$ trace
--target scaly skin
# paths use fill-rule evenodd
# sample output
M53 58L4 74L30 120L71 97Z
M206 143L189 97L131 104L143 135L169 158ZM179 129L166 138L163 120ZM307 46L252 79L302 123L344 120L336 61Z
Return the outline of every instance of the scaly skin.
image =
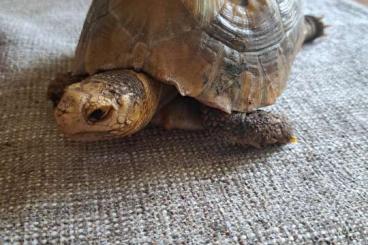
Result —
M146 75L127 70L117 70L105 72L89 77L82 81L71 85L66 88L55 110L55 117L58 124L65 135L78 140L95 140L128 136L138 131L144 127L150 122L158 107L161 91L163 85L147 77ZM50 92L51 95L56 93Z
M203 113L202 118L204 127L219 135L224 140L232 143L245 146L249 145L257 148L261 148L268 145L279 144L285 144L290 143L293 139L293 128L287 117L260 110L249 113L239 113L233 112L231 115L212 108L204 107L202 110Z
M248 113L243 113L235 112L228 114L219 110L202 105L193 99L189 98L178 97L178 98L158 112L155 117L153 122L167 129L171 129L178 128L188 130L197 130L204 129L210 131L213 135L226 142L244 146L251 146L259 148L269 145L276 144L286 144L294 140L292 125L285 116L259 110Z
M249 113L240 113L234 112L230 114L202 105L193 99L179 97L159 110L159 102L165 100L167 95L163 94L164 86L142 74L126 70L117 70L98 74L68 86L65 90L60 101L55 109L56 120L64 134L76 140L99 140L130 135L142 129L153 119L154 123L169 129L175 128L196 130L205 129L209 130L227 142L243 145L250 145L256 147L263 147L270 144L282 144L290 142L292 138L292 128L286 117L276 115L260 110ZM55 94L51 87L50 94Z
M164 107L160 101L169 102L172 97L166 95L177 95L170 90L166 90L163 84L154 80L143 74L128 70L116 70L100 73L78 82L86 76L72 76L68 73L66 76L57 78L50 86L48 91L49 97L57 106L55 110L55 117L61 129L66 135L79 140L97 140L130 135L142 129L154 118L153 122L167 128L198 129L206 129L210 130L227 141L242 145L251 145L257 147L261 147L272 144L284 144L293 140L293 128L286 117L259 110L248 113L233 112L229 114L216 109L210 108L188 99L178 99ZM310 16L306 16L305 21L306 25L305 38L305 43L310 42L323 35L324 26L320 19Z

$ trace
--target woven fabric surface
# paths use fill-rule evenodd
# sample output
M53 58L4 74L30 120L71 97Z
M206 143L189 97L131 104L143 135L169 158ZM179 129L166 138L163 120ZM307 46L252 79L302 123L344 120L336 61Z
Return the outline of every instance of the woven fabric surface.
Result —
M325 21L332 26L328 31L328 36L303 49L295 63L287 90L277 104L267 109L287 113L294 123L299 140L298 144L257 150L228 146L206 132L167 131L151 128L126 139L95 143L75 143L63 138L57 129L52 116L52 107L45 97L48 81L57 73L69 70L73 54L90 0L0 0L0 244L74 243L79 244L91 243L114 244L168 243L269 244L314 244L319 243L354 244L368 244L368 135L367 131L368 113L368 10L359 5L341 0L305 0L306 12L325 17Z

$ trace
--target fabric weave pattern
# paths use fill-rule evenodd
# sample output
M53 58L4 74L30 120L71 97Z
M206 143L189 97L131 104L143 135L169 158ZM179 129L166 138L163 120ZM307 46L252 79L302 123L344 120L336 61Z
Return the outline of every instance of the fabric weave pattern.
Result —
M230 244L315 244L326 242L341 244L368 244L368 135L367 131L368 113L368 9L344 0L317 0L305 1L307 12L326 17L325 21L332 26L328 31L328 36L304 48L297 58L287 90L277 104L267 109L286 113L295 123L299 144L260 150L240 148L226 145L205 132L167 131L151 128L126 139L94 143L75 143L63 138L57 128L52 116L52 107L45 97L48 81L58 72L66 72L69 68L90 0L2 0L0 6L0 243L11 244L51 243L82 244L89 242L105 244L180 243L203 244L207 243Z

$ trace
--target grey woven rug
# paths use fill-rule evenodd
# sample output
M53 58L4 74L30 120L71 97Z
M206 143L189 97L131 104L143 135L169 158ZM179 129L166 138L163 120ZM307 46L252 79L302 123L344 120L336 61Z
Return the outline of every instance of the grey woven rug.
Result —
M45 96L48 81L55 73L68 70L89 1L85 0L0 0L0 244L74 243L131 244L151 243L234 244L314 244L319 243L354 244L368 244L368 129L368 10L343 0L316 0L306 1L307 12L325 16L327 22L333 26L328 31L328 37L306 47L299 55L287 90L276 106L269 109L287 113L295 123L299 140L298 144L259 150L231 147L217 141L207 133L175 131L169 132L157 129L148 129L128 139L101 143L77 144L64 139L57 130L52 117L51 104L46 101Z

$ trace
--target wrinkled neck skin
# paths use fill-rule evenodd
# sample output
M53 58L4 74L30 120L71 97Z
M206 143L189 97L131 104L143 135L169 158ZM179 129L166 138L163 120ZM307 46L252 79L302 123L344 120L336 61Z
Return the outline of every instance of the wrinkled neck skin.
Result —
M126 115L122 115L123 123L128 126L127 129L126 134L122 136L130 135L137 132L143 128L149 123L156 112L158 107L161 95L162 89L162 84L149 78L143 74L135 73L136 76L141 84L142 85L138 85L134 83L130 83L128 87L131 91L130 93L119 96L125 97L129 97L130 103L128 107L131 108L126 113Z
M128 136L140 130L150 122L158 107L163 85L158 82L141 73L137 73L129 70L117 70L97 74L70 86L66 90L61 100L55 110L55 117L58 124L65 135L75 140L87 141L101 140Z

